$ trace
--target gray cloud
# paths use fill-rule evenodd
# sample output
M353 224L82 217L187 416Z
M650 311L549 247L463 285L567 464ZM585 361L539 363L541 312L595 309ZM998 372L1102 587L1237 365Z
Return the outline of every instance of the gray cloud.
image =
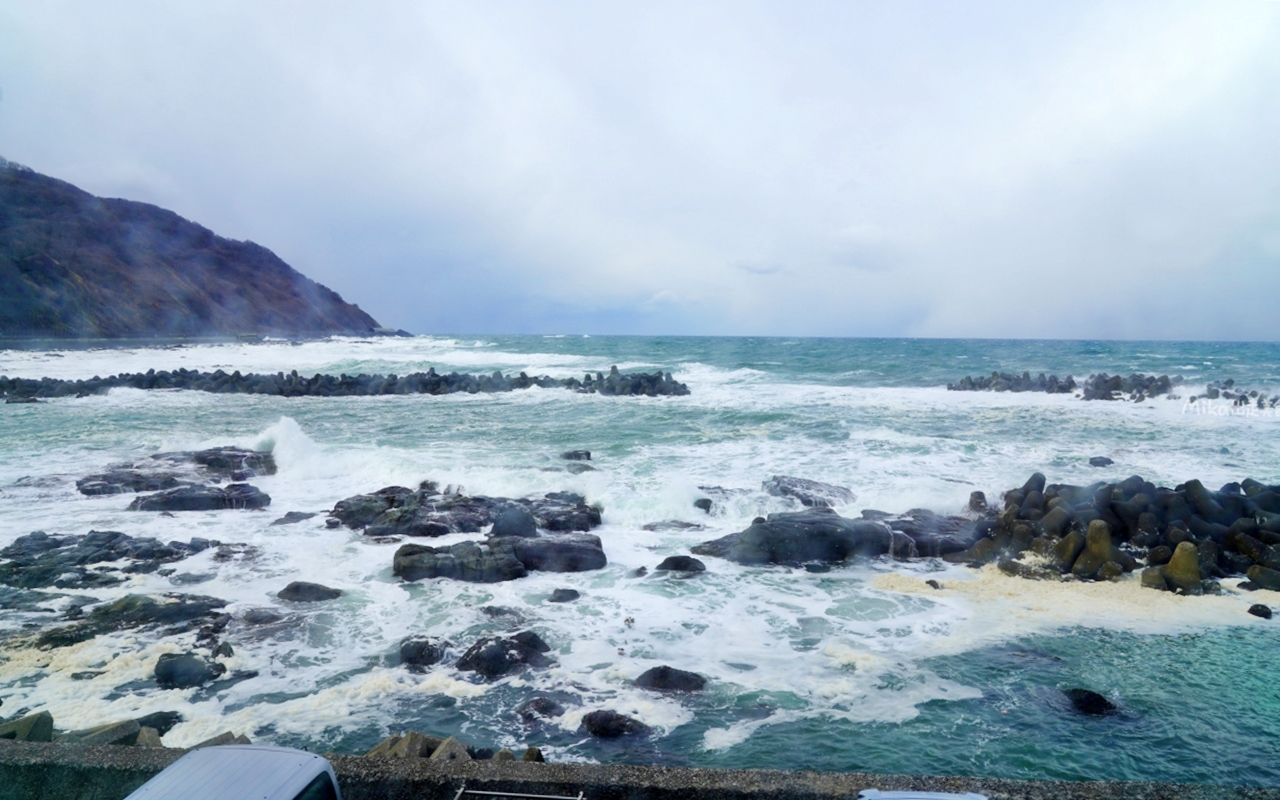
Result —
M1257 297L1280 297L1280 48L1280 3L887 4L593 3L528 4L384 2L349 8L296 4L51 2L0 7L0 154L99 193L163 204L226 235L256 240L388 323L420 331L650 332L857 335L1280 338L1280 316L1255 312Z

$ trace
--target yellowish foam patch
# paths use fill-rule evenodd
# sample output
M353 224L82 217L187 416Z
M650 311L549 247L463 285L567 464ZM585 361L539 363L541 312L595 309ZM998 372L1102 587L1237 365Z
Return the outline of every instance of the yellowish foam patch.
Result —
M1246 593L1235 591L1232 581L1224 582L1224 595L1183 596L1142 587L1136 571L1115 582L1031 580L1007 575L992 564L966 574L952 574L942 581L942 590L931 588L918 574L882 573L873 578L870 585L878 590L924 596L969 612L967 619L958 620L954 633L964 638L994 639L1065 627L1102 627L1144 633L1154 633L1191 628L1252 624L1258 620L1245 612L1252 603L1280 604L1280 593L1265 591Z

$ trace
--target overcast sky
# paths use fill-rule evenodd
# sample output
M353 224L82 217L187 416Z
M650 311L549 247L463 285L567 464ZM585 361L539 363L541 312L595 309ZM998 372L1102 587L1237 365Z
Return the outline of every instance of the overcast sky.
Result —
M502 2L41 2L0 2L0 155L99 194L155 202L231 238L255 240L389 325L427 333L629 333L1235 339L1280 340L1280 3L1261 0L1192 3L864 2Z

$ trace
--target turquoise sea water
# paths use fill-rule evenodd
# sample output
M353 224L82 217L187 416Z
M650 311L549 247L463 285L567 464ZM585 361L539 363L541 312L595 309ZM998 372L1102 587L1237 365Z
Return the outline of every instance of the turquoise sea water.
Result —
M153 574L92 594L104 602L131 592L193 591L229 600L231 612L284 605L273 596L288 580L315 580L348 592L323 608L289 611L289 624L267 633L233 623L226 636L237 652L228 667L258 671L258 677L215 690L160 690L148 682L157 654L190 646L180 637L110 635L64 651L0 650L0 696L5 714L46 708L81 727L157 710L180 709L187 718L164 741L181 746L232 728L257 740L357 752L404 728L454 734L482 746L537 744L558 760L1037 777L1147 779L1280 785L1280 694L1270 676L1278 634L1244 610L1253 602L1280 603L1266 592L1183 599L1122 585L1040 584L933 562L856 564L821 574L708 561L708 573L692 580L630 573L788 506L760 491L762 481L781 473L849 486L859 497L841 513L921 507L955 514L975 489L994 497L1040 470L1057 483L1141 475L1168 486L1196 476L1211 486L1247 477L1280 484L1280 417L1184 403L1208 380L1226 380L1273 395L1280 391L1280 348L1273 344L584 337L523 336L204 344L150 348L0 350L0 375L75 378L176 367L272 372L522 371L563 377L601 370L670 370L692 390L684 398L614 398L538 389L501 395L321 399L117 390L106 396L0 407L0 544L34 530L63 534L107 529L168 540L203 536L254 545L256 556L221 563L202 553L177 566L217 577L182 589ZM293 527L268 524L286 511L323 511L345 496L429 478L482 494L516 496L568 489L604 506L605 570L481 586L438 581L402 584L389 574L394 547L323 526L323 515ZM74 478L149 453L225 444L273 447L281 472L252 481L274 498L269 513L213 512L164 517L125 512L128 498L78 496ZM507 628L476 610L486 604L508 606L553 646L557 667L485 685L447 667L416 676L393 664L398 641L412 632L447 637L456 656L478 637ZM947 392L945 383L994 370L1084 376L1094 372L1184 375L1183 399L1124 403L1085 402L1070 396ZM629 686L640 671L661 663L704 673L711 682L698 696L656 696ZM650 736L598 743L578 730L582 714L601 707L631 714L654 728ZM1121 708L1113 718L1083 718L1068 709L1060 690L1077 685L1103 692ZM569 711L550 725L525 726L512 710L533 695L555 696ZM691 505L707 484L741 491L709 517ZM592 450L594 472L570 475L557 454L576 447ZM648 532L642 525L671 518L704 525L704 530ZM1 623L9 631L50 618L8 613ZM548 604L552 588L581 590L577 603ZM1105 471L1087 466L1095 454L1116 460Z

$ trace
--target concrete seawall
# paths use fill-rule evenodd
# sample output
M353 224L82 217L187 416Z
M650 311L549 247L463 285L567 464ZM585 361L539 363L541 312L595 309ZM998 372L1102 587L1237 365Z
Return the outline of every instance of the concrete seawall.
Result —
M440 763L421 759L385 759L330 755L345 800L451 800L463 783L470 789L573 796L582 790L587 800L851 800L865 787L983 793L993 800L1048 798L1068 800L1216 800L1235 797L1245 800L1280 800L1280 789L1185 785L1136 782L1066 782L802 772L767 770L727 770L505 762ZM0 741L0 800L119 800L185 753L177 749L112 746L91 747Z

